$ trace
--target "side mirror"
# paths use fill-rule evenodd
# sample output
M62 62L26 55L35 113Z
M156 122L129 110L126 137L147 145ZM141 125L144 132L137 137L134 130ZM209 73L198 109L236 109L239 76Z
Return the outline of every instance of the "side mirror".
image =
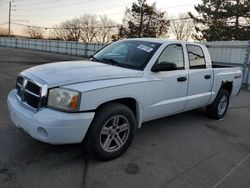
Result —
M154 72L167 71L177 70L177 67L175 63L165 62L167 61L161 61L161 62L156 64L152 67L152 71Z

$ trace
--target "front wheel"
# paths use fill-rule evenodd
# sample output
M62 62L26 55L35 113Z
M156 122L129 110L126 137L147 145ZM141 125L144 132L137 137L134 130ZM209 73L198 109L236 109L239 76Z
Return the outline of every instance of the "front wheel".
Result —
M87 136L87 146L89 151L96 157L101 160L110 160L118 157L124 153L132 142L135 133L136 127L136 120L134 115L132 111L126 106L122 104L116 103L111 103L113 104L108 104L104 106L97 112L93 121Z
M214 119L222 119L226 113L228 108L229 102L229 95L228 91L224 89L220 89L214 101L211 105L207 106L207 112L208 116Z

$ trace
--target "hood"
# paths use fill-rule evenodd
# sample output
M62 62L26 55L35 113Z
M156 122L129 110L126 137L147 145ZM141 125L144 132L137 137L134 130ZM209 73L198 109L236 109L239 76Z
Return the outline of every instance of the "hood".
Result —
M111 79L126 78L133 78L142 77L143 72L141 71L126 68L100 63L89 61L69 61L63 62L52 63L36 66L28 69L23 72L33 75L44 81L51 87L71 84L75 83L92 81L101 80Z

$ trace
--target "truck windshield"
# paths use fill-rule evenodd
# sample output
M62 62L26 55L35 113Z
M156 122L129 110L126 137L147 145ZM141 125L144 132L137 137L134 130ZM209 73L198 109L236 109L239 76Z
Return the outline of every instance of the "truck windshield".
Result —
M159 47L161 44L159 43L149 42L137 40L124 40L122 41L114 42L95 54L90 60L99 62L104 63L110 64L115 66L119 66L133 69L142 70L143 70L146 65L152 56Z

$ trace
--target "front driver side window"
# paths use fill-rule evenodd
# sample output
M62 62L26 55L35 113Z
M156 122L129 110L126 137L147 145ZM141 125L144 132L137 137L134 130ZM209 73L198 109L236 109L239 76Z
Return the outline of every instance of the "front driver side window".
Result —
M183 49L181 44L170 44L164 49L162 53L158 59L158 64L166 62L167 63L172 63L176 65L176 69L184 69L184 64Z

